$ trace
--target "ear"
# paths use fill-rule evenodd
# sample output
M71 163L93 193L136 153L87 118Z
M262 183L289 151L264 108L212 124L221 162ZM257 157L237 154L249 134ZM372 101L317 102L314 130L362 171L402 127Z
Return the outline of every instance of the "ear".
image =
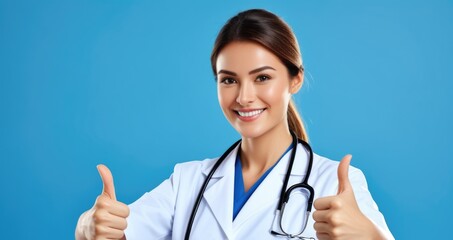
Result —
M304 79L304 75L303 71L299 71L299 72L296 76L292 77L290 84L290 92L291 94L295 94L299 91L303 84Z

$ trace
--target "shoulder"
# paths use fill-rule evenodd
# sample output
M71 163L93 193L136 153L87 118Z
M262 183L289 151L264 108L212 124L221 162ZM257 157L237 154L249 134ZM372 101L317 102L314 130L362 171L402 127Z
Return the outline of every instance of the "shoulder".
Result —
M336 176L339 163L339 161L330 159L319 155L314 153L313 160L313 169L316 169L317 173L322 175L326 174L331 175L329 174L333 174ZM351 165L349 168L349 174L363 174L361 170L358 168Z
M213 166L218 159L219 158L207 158L203 160L196 160L179 163L175 165L174 169L174 173L179 172L203 172L203 173L210 170Z
M311 176L310 178L319 183L323 183L326 188L332 188L335 192L338 185L338 176L337 172L339 164L339 161L334 160L315 154L314 155L313 164ZM366 179L362 171L358 168L351 165L349 168L349 179L351 183L355 189L366 189L368 188L367 184Z
M179 163L174 166L172 177L175 181L180 183L185 186L185 185L189 184L188 181L194 183L196 179L203 179L207 176L214 165L217 162L218 158L208 158L201 160L196 160Z

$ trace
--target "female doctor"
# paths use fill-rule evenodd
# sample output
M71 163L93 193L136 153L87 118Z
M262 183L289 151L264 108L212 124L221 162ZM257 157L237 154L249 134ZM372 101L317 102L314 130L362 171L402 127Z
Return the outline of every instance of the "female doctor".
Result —
M364 175L359 169L349 166L351 155L346 155L340 163L328 159L312 153L311 148L305 143L308 139L300 117L291 98L303 86L304 70L298 43L290 27L279 17L265 10L254 9L242 12L230 19L221 30L215 42L211 57L212 67L216 80L219 103L226 118L241 136L241 141L234 145L220 158L176 164L172 175L155 189L145 194L135 202L128 206L116 200L112 175L104 165L97 166L104 185L103 193L97 198L93 207L80 216L76 229L76 239L283 239L287 238L302 239L394 239L369 192ZM315 211L310 213L312 204Z

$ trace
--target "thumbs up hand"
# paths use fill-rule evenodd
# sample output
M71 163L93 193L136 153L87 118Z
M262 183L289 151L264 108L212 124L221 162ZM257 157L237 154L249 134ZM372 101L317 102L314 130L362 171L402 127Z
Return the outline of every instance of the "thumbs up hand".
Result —
M322 240L327 239L335 239L339 240L344 239L372 239L381 237L379 231L374 225L360 210L356 201L352 186L349 180L348 173L350 163L352 156L350 155L346 155L339 164L337 172L339 185L337 195L320 198L315 201L314 206L316 210L313 214L313 219L315 220L314 229L316 230L318 239Z
M98 196L94 205L91 209L81 215L76 230L76 239L82 240L101 239L125 239L124 232L127 226L126 218L129 216L129 207L123 203L116 200L116 197L112 175L109 169L103 165L98 165L97 167L103 183L103 192Z

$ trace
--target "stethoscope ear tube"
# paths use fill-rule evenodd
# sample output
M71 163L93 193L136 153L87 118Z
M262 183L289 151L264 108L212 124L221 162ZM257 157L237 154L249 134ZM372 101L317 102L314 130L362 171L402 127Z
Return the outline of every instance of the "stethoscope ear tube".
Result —
M192 212L190 216L186 230L185 236L184 240L189 240L190 235L193 223L200 204L203 197L203 193L204 193L213 175L217 169L224 160L233 150L236 146L240 144L241 140L239 140L233 144L217 161L209 173L204 182L199 192L192 210Z
M293 141L292 140L292 145L293 149L291 152L290 161L288 165L287 173L291 173L297 149L297 143L298 141L296 135L295 136L294 132L290 131ZM281 190L279 202L277 208L277 210L282 210L282 207L284 203L285 194L286 190L289 180L290 174L286 174L285 177L283 185ZM288 201L287 199L286 202Z

